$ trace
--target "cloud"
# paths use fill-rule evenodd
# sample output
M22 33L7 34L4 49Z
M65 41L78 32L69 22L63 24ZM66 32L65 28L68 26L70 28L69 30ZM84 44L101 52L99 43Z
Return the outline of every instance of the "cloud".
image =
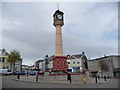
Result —
M83 4L82 2L82 6L83 5L81 9L80 8L79 9L80 5L75 7L72 13L72 9L66 16L70 16L67 19L69 18L68 23L67 21L63 29L64 41L65 41L64 44L65 52L68 53L74 54L75 53L77 54L78 52L85 51L88 57L92 57L93 58L97 56L98 57L103 55L104 54L117 54L118 52L118 31L118 18L117 3L85 3ZM85 7L87 8L81 12L81 14L78 12ZM88 8L86 7L87 5L88 7ZM66 11L67 13L67 10ZM75 13L76 12L78 13Z
M71 54L78 54L82 52L83 51L85 52L87 57L90 58L99 57L105 54L117 54L118 50L117 35L118 37L117 29L118 31L118 23L117 25L118 18L117 3L109 2L104 3L90 2L80 2L82 3L74 2L61 2L60 4L60 8L64 13L64 21L65 25L63 27L62 26L64 55ZM33 63L37 60L41 58L41 59L47 54L50 56L55 54L55 28L53 25L53 13L55 12L56 8L56 3L54 2L45 3L41 2L39 3L31 2L33 3L27 2L19 3L11 2L13 3L5 2L7 3L4 2L2 7L3 9L3 13L2 11L3 17L2 16L3 22L3 46L6 50L10 51L14 49L16 49L20 51L24 60L24 63L29 64Z

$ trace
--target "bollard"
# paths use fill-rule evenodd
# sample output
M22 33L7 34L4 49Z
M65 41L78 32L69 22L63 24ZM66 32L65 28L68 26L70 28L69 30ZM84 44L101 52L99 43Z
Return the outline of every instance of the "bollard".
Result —
M85 84L86 84L86 78L83 79Z
M68 74L68 78L69 78L71 84L71 76L72 75Z
M86 85L87 78L86 80L86 76L84 76L83 80Z
M71 83L71 78L70 78L70 83ZM71 76L70 76L71 77Z
M97 76L95 76L95 81L97 84Z
M27 78L28 76L28 70L27 72Z
M70 80L70 84L71 82L71 75L69 74L67 74L67 80Z

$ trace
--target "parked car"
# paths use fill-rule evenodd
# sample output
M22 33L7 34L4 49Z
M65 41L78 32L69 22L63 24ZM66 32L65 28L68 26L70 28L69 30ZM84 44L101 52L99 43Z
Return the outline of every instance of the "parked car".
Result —
M25 75L25 71L16 71L15 74L24 75Z
M4 74L7 75L12 75L12 72L10 71L8 71Z
M3 75L11 75L13 73L7 70L9 69L4 68L0 68L0 74Z
M37 71L30 71L29 74L32 75L36 75Z
M38 72L38 74L44 74L44 72Z

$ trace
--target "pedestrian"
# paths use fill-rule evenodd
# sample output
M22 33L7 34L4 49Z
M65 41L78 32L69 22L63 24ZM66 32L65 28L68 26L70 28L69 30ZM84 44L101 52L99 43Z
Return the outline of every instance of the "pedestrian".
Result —
M100 79L100 76L98 74L98 79Z
M18 73L17 75L17 79L20 79L20 75Z
M86 76L84 76L83 80L86 85L87 78L86 80Z
M16 75L17 77L18 80L18 74Z
M38 82L38 73L36 73L36 82Z
M104 80L106 81L106 76L104 76Z

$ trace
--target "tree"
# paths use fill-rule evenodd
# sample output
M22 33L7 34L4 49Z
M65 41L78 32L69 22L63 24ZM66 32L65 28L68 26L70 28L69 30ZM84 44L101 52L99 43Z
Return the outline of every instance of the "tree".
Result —
M17 60L21 60L21 56L19 52L20 51L14 50L13 51L12 50L8 56L7 61L10 62L11 66L11 69L14 73L15 63ZM13 67L12 68L12 66L13 66Z

